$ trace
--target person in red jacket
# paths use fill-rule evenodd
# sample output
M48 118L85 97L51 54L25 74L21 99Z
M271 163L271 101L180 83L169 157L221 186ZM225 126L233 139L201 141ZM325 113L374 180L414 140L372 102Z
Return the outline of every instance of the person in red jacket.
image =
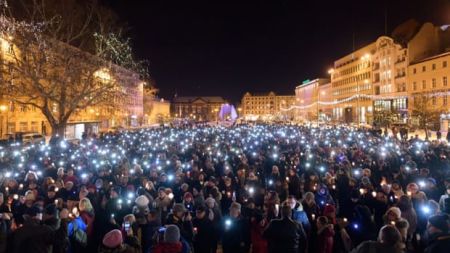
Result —
M317 253L333 253L334 236L335 232L334 231L333 224L330 224L328 219L326 216L322 216L317 219L317 246L316 244Z
M251 219L251 234L252 252L265 253L269 252L268 251L268 244L267 240L263 237L263 233L267 226L269 222L267 220L266 215L254 215Z

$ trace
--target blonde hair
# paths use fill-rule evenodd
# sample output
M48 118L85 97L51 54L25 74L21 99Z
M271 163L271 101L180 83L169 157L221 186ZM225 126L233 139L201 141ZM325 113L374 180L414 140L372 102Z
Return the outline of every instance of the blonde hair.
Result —
M85 198L81 199L79 203L79 207L80 211L92 212L93 211L93 207L89 199L88 198Z

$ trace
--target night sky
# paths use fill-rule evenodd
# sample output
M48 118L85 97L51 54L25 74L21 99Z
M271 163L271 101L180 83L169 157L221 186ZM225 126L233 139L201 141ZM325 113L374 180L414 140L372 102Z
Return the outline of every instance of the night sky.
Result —
M106 0L118 14L121 20L127 23L137 58L149 60L150 72L161 97L171 100L176 92L180 96L222 96L232 102L238 102L245 91L256 92L267 92L272 90L281 94L294 94L294 87L306 79L326 76L327 69L332 66L334 60L351 52L353 47L353 33L356 49L373 41L385 32L385 8L388 14L388 34L399 24L411 18L421 21L430 21L436 24L450 24L450 0L371 0L325 1L291 0L255 1L251 0L227 1L210 0L206 1L186 0L182 1L166 0L157 1L149 0Z

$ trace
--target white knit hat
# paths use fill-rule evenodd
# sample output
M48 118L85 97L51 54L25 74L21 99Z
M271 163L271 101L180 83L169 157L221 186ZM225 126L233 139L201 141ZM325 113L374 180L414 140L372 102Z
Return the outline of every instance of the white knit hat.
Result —
M145 195L141 195L136 198L135 202L138 207L144 207L148 206L149 202L149 200Z

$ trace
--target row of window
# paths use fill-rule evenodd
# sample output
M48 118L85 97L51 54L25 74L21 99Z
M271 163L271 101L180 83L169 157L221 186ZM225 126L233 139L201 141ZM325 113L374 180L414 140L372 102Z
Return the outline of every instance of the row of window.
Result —
M448 80L447 76L443 76L445 77L442 77L442 85L443 87L447 87L448 85ZM433 78L431 84L431 88L437 88L438 84L437 83L437 79L435 78ZM427 82L426 80L422 80L422 89L427 89ZM418 88L417 82L413 82L413 89L415 92Z
M348 75L362 70L367 68L370 67L370 63L369 61L365 61L355 66L341 70L334 74L333 78L337 78L340 76Z
M360 82L366 80L370 80L370 72L367 72L354 76L343 79L333 83L333 86L336 87L352 83L356 82Z
M351 87L341 88L334 91L333 95L337 96L345 94L354 94L358 93L358 88L354 86ZM363 85L359 85L359 89L360 93L362 91L369 90L372 88L371 84L361 84Z
M442 61L442 68L446 68L448 66L447 61ZM432 71L433 70L436 70L437 67L435 63L434 62L431 66ZM421 69L422 69L422 72L426 72L427 70L427 66L425 65L423 65ZM416 74L417 72L417 68L413 68L413 74Z
M31 121L33 122L19 122L17 129L16 127L16 122L8 122L7 126L8 132L8 133L12 133L16 132L16 128L19 132L29 132L27 131L35 132L39 132L39 122L35 121Z
M250 107L246 107L246 110L262 110L266 109L273 110L274 108L273 106L267 107L260 106L256 107L257 106L254 106Z
M434 106L438 106L438 100L439 100L436 96L432 96L434 97L431 97L431 104ZM442 104L440 105L447 106L448 104L448 96L446 95L444 96L442 96ZM414 99L414 105L417 106L423 106L424 101L420 101L420 98L416 99Z

